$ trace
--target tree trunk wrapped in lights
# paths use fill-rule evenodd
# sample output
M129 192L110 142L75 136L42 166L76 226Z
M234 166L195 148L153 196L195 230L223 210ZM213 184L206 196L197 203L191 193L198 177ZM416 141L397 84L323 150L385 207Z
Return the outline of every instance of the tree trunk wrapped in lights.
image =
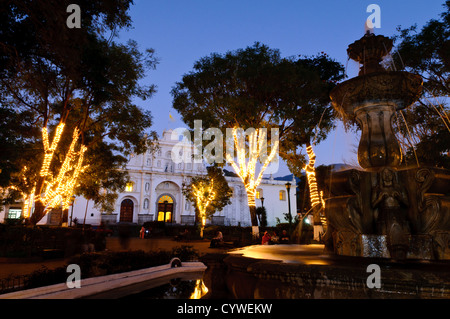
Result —
M206 224L206 220L212 216L216 211L220 211L227 205L231 203L230 199L232 196L232 189L229 187L221 169L216 166L210 166L206 168L208 172L207 176L203 176L193 177L190 183L183 183L182 191L187 200L193 203L195 206L197 217L201 222L200 236L203 237L203 231Z
M323 197L323 191L319 192L316 177L315 164L316 156L314 152L311 144L308 144L306 148L307 153L309 160L308 164L304 166L304 171L305 169L309 189L311 205L311 209L313 213L314 229L314 239L319 241L320 236L323 232L323 222L326 222L326 220L322 221L321 217L321 213L325 207L325 203Z
M315 166L314 168L316 156L310 144L308 144L306 149L309 160L308 164L304 167L306 174L308 185L309 186L311 206L313 208L317 205L321 205L322 201L320 193L319 194L317 183L315 171Z
M245 134L243 129L233 128L232 133L233 140L237 156L237 164L232 154L235 152L226 151L226 161L230 164L241 179L246 190L252 226L258 226L255 200L257 188L260 184L265 170L278 153L279 143L277 130L272 130L272 143L269 155L267 155L267 129L256 129L247 130L249 143L248 152L246 152ZM256 167L258 160L262 162L262 166L258 174L256 174Z
M55 135L50 145L47 128L42 129L43 144L45 153L37 181L33 188L33 193L24 195L25 209L25 217L29 217L33 202L35 205L33 214L31 216L31 222L34 224L40 220L52 209L62 207L62 211L67 210L71 203L75 188L78 184L79 175L88 167L83 165L84 157L87 147L82 144L77 152L75 149L78 143L80 131L76 128L74 129L71 143L62 162L62 164L57 173L53 174L50 171L50 167L55 158L55 152L58 148L62 135L64 131L65 123L60 122L55 131Z
M210 180L202 180L195 184L192 184L192 191L195 198L195 205L198 210L198 216L201 221L201 226L200 237L203 238L203 233L206 223L206 212L208 207L215 198L217 193L214 190L214 180L212 179Z
M51 209L56 206L66 211L75 187L77 194L93 201L98 209L105 213L112 212L117 196L124 189L128 174L123 168L130 154L141 154L152 148L153 142L157 137L156 132L148 132L152 123L150 112L145 111L134 102L138 98L144 100L151 97L155 90L154 86L140 83L145 77L148 70L154 69L158 62L152 49L139 50L136 42L131 40L126 43L116 43L115 38L121 28L132 26L128 11L132 4L132 0L123 0L118 8L116 0L94 0L90 8L82 14L83 21L91 27L74 30L65 27L67 15L55 15L54 12L65 12L67 5L62 1L34 1L27 7L15 1L8 1L0 14L5 30L9 30L14 37L2 38L0 49L2 55L0 75L0 117L2 121L0 133L0 144L5 151L0 156L0 166L3 171L0 177L0 187L13 190L4 196L0 193L0 202L11 201L22 197L24 201L24 216L35 224ZM112 36L104 37L110 31Z

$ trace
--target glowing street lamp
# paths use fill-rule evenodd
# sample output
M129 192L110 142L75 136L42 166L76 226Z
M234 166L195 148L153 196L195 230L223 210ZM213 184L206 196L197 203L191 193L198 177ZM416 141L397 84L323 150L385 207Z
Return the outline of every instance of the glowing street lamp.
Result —
M288 203L288 207L289 221L293 220L292 219L291 211L290 198L290 193L291 183L287 182L285 185L287 191Z

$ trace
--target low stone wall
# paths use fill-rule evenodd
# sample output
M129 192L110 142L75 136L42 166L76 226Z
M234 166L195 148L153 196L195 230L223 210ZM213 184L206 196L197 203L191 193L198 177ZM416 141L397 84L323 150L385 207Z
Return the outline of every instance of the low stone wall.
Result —
M233 298L244 299L262 298L267 299L405 299L413 298L428 299L450 298L450 264L446 262L426 263L414 261L402 262L395 262L388 259L334 256L323 262L311 263L306 257L304 263L290 263L274 260L268 260L245 257L238 254L234 254L224 259L227 270L226 285ZM370 264L374 264L380 267L380 288L369 288L368 283L369 276L373 273L367 271Z
M117 298L152 288L152 281L161 284L160 279L180 278L186 277L190 279L195 278L201 278L202 274L206 270L206 266L200 262L190 262L176 263L175 261L165 265L154 267L128 272L98 277L84 279L80 281L80 288L69 288L67 284L63 283L54 285L26 290L0 295L0 299L68 299L91 298Z

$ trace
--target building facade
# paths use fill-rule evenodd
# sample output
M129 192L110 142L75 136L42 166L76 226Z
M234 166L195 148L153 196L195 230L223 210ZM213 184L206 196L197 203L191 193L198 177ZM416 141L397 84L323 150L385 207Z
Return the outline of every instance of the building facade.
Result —
M183 182L188 183L192 177L207 174L205 163L195 163L191 160L193 147L191 143L182 143L178 140L172 140L172 130L163 131L163 136L158 142L159 146L155 152L132 156L127 164L130 180L124 192L120 193L116 202L114 212L106 214L95 207L93 201L88 201L82 197L77 197L69 211L69 222L77 219L77 223L84 223L93 225L108 224L122 222L141 224L148 221L163 221L167 223L187 225L195 224L195 210L192 203L186 200L182 193ZM278 180L271 177L263 178L257 190L256 206L262 206L266 207L268 225L275 225L278 217L283 223L285 214L289 210L288 199L290 199L290 206L293 217L297 210L295 192L296 187L295 180L290 181L291 186L290 194L287 193L286 180ZM240 178L227 174L226 178L229 185L233 190L231 201L223 210L214 214L207 224L251 226L251 224L246 192L243 184ZM57 219L50 213L39 223L48 224L54 223ZM184 161L174 160L173 151L182 157Z

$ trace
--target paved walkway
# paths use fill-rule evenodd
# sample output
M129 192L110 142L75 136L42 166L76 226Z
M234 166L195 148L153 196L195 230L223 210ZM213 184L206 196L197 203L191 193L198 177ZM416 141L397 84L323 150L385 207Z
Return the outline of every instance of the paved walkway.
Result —
M184 245L193 246L194 249L198 250L200 255L203 255L207 253L214 253L227 251L227 249L221 248L209 248L210 241L206 240L176 241L171 238L153 238L149 239L129 238L128 247L123 247L120 243L118 237L107 237L106 249L112 251L142 250L145 251L166 250L170 251L174 248ZM11 276L24 275L29 274L43 267L47 267L48 269L52 269L64 266L67 264L68 259L57 259L53 260L47 260L30 263L0 263L0 280Z

